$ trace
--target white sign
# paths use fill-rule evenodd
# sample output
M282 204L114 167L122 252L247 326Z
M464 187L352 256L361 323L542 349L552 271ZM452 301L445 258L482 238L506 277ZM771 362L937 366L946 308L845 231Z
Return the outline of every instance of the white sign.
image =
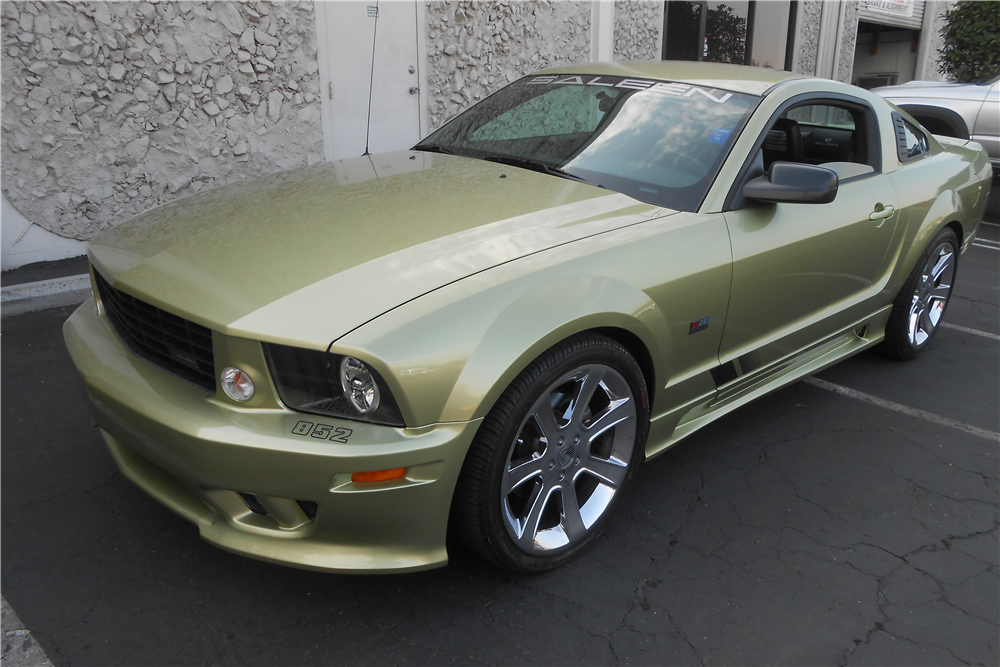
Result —
M865 0L865 8L870 11L899 17L912 18L914 6L914 0Z

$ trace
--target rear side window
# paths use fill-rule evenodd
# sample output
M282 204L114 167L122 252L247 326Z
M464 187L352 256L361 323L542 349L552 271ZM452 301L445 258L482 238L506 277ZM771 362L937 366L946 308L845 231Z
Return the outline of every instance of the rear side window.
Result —
M929 152L929 143L925 134L911 123L897 114L893 114L896 136L898 157L901 162L906 162L921 156Z

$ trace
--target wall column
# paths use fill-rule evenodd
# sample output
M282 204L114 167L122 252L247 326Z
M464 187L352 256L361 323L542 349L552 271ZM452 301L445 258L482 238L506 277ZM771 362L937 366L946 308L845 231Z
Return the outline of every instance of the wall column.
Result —
M591 62L612 61L614 54L614 0L593 0L592 5L591 32Z

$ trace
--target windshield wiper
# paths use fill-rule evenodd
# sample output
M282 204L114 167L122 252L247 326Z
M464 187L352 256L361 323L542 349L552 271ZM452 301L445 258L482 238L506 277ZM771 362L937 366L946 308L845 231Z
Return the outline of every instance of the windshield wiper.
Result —
M582 178L565 171L558 167L551 166L538 162L506 156L494 155L488 155L481 158L487 161L518 167L555 176L561 177L583 183L590 184L589 182Z
M443 154L448 155L460 155L455 151L438 145L432 144L423 145L419 144L411 150Z

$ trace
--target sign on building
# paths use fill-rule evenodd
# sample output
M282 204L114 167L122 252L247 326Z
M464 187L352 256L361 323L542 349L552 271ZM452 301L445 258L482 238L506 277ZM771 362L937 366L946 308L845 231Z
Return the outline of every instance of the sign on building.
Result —
M910 18L913 16L914 0L866 0L864 5L867 10L879 13L884 13L892 16Z
M904 29L921 30L925 4L924 0L862 0L859 16L860 20Z

